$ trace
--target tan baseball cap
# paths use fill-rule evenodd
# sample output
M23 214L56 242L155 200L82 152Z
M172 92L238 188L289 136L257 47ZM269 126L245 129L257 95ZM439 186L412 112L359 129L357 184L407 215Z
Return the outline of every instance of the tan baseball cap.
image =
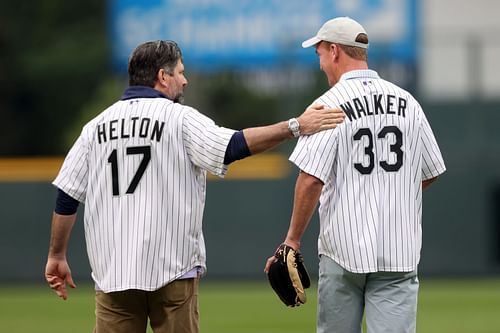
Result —
M313 46L322 41L327 41L332 43L336 43L344 45L358 47L366 49L368 48L368 44L357 42L356 39L360 33L366 34L365 29L356 21L348 17L338 17L325 22L315 36L303 42L301 47L306 48Z

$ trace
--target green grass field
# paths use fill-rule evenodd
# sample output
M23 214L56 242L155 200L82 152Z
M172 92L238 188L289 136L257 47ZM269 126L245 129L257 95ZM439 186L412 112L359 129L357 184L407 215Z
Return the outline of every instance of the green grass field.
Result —
M215 282L201 280L200 293L201 333L296 333L315 332L316 288L308 289L308 304L297 308L288 308L281 304L265 281L259 282ZM442 280L422 279L419 297L418 332L433 333L500 333L500 279L480 279ZM46 285L36 286L18 286L4 286L0 288L0 332L19 333L67 333L92 332L94 317L94 303L92 287L88 285L79 285L77 289L70 291L70 298L66 301L59 300Z

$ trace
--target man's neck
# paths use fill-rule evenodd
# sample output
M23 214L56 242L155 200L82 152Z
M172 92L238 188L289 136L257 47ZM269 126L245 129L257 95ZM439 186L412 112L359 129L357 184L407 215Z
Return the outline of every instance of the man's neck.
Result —
M356 60L352 60L345 64L342 71L344 73L356 70L364 70L368 69L368 65L366 61Z
M366 70L368 69L368 65L366 61L351 59L351 60L347 62L341 67L339 69L335 78L335 82L332 86L336 84L340 79L342 75L348 72L356 70Z

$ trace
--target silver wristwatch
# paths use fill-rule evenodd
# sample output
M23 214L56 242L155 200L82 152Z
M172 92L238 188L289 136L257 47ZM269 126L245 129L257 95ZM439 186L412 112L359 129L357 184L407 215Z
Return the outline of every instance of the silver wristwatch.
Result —
M292 118L288 120L288 128L295 138L300 136L300 125L297 119L296 118Z

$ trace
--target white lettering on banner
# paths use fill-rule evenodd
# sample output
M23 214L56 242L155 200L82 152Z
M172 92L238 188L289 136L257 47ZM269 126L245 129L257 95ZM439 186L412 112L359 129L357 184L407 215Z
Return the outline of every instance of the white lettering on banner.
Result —
M184 52L186 61L201 64L205 67L208 63L227 62L245 64L259 59L274 63L280 62L283 54L290 52L297 54L301 51L300 43L317 32L318 28L328 19L337 16L350 16L360 21L369 32L371 44L381 43L393 50L382 54L375 52L371 53L372 59L376 59L377 55L387 58L393 56L411 61L415 58L414 36L416 18L411 9L416 0L365 0L309 1L306 7L302 0L239 0L165 0L154 3L134 3L123 0L115 0L111 10L114 48L115 53L123 62L138 44L147 40L168 39L177 41ZM317 61L312 56L305 61Z
M304 31L313 31L321 23L321 16L313 14L304 16L298 13L287 17L286 21L277 20L275 16L266 13L262 14L257 13L256 16L240 16L229 17L218 20L208 17L197 20L186 16L175 22L165 21L165 17L156 9L149 12L139 12L132 10L122 15L119 23L127 48L132 49L137 45L138 41L142 41L162 38L176 40L183 49L192 48L195 53L201 49L205 52L220 52L227 49L235 50L250 50L254 51L276 47L275 43L279 46L301 37L292 27L302 25Z

